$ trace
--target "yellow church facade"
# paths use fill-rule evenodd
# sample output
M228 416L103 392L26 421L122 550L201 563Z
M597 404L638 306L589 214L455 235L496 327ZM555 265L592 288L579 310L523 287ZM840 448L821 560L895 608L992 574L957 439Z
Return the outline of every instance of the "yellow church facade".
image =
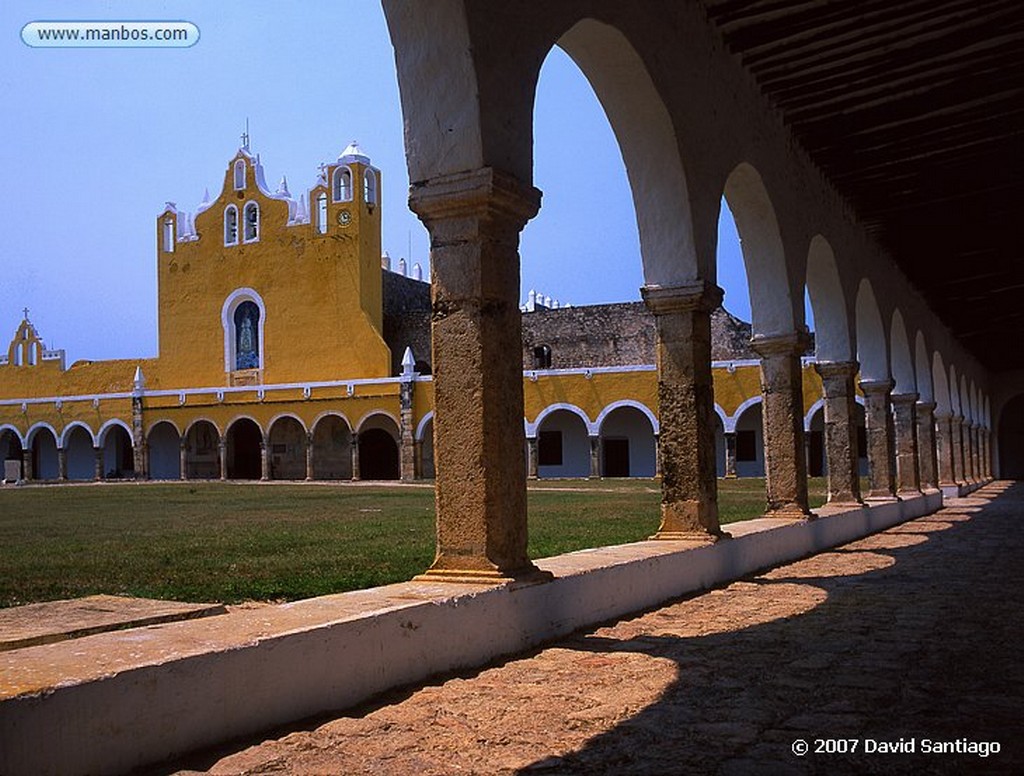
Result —
M293 198L284 179L274 192L266 184L260 159L245 144L228 163L220 193L187 214L170 202L156 220L159 355L155 358L65 363L64 352L48 350L26 310L0 362L0 453L7 482L121 479L288 479L292 480L411 479L433 477L432 432L433 401L428 334L420 330L415 349L387 321L399 293L429 300L429 285L382 264L381 224L382 175L354 142L333 162L322 166L313 188ZM651 362L560 366L547 362L523 365L528 469L533 477L656 476L658 420L656 369ZM738 358L716 362L714 373L720 475L763 474L758 361ZM821 460L821 383L809 361L803 370L806 420L812 474ZM542 306L523 315L559 314Z

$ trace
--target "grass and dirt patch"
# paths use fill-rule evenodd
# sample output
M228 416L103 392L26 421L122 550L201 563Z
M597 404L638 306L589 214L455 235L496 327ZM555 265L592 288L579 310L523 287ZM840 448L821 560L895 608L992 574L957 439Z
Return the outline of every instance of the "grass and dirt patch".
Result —
M431 488L395 486L326 486L192 482L68 486L8 487L0 489L0 607L102 593L175 600L224 602L292 600L404 581L430 566L434 553L434 502ZM642 540L657 530L660 498L658 483L647 480L532 482L529 492L529 556L539 558L580 549ZM719 480L719 505L722 523L757 517L765 507L763 479ZM811 480L812 506L823 502L823 481Z

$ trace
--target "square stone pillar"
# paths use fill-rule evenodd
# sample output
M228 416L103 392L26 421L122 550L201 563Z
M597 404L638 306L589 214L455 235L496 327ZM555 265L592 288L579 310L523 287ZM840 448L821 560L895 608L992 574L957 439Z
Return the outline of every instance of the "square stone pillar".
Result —
M983 466L986 480L993 480L991 448L991 434L989 428L982 429Z
M410 482L416 479L415 431L413 419L413 403L415 384L411 374L403 376L403 380L400 385L400 442L399 446L400 458L400 479L405 482Z
M976 424L970 424L969 432L971 455L971 474L974 482L980 482L982 478L980 468L980 454L979 436L978 431L980 427Z
M867 454L869 466L869 489L868 500L896 500L895 449L890 396L893 385L892 380L870 380L860 382L860 386L865 398L865 410L867 445Z
M807 335L799 332L783 335L767 337L758 335L751 339L751 347L761 358L762 415L764 433L767 516L805 518L811 515L808 503L806 450L804 443L801 357L809 345Z
M527 464L528 468L527 473L528 479L538 479L538 473L539 460L538 441L537 437L528 437L526 441L527 443Z
M67 452L65 448L61 447L57 450L58 456L58 480L63 482L67 480Z
M938 485L950 487L955 485L955 472L952 427L952 416L948 413L935 413L935 432L937 463Z
M313 445L314 435L312 431L306 433L305 440L305 468L306 472L305 477L306 482L315 480L314 462L314 450Z
M918 401L916 408L917 439L918 447L918 459L921 489L926 492L935 491L938 487L938 463L935 428L936 422L934 415L935 403Z
M901 495L912 496L921 492L917 431L916 405L919 397L918 393L891 394L894 422L897 472L897 492Z
M184 481L188 479L187 468L187 440L183 437L179 443L179 478Z
M219 467L219 478L223 481L227 480L228 476L227 453L227 444L226 439L221 438L218 443Z
M103 447L94 447L94 481L100 481L104 479L104 462Z
M953 464L953 474L955 483L959 485L967 485L967 480L964 465L965 464L963 430L963 417L955 415L951 417L951 421Z
M418 579L492 583L542 577L527 556L527 517L521 314L519 308L519 232L539 208L540 192L501 170L486 167L412 185L409 205L427 227L431 238L432 348L434 363L437 550L433 566Z
M360 480L361 476L359 464L359 456L358 433L353 431L350 438L351 479L355 481Z
M732 479L737 477L736 472L736 432L724 432L725 457L724 476L726 478Z
M822 380L824 396L823 406L825 451L828 474L828 502L838 504L862 504L859 474L859 453L857 443L857 407L855 387L855 378L860 365L854 361L844 362L816 362L815 367Z
M658 465L662 478L661 524L653 538L709 541L727 536L720 528L718 519L714 429L715 419L711 359L711 312L721 303L722 289L702 280L684 286L672 287L646 286L641 289L644 301L655 317L659 408Z
M590 447L590 473L589 477L592 479L600 479L601 440L599 435L593 435L589 437Z
M265 439L260 442L261 475L260 478L262 481L266 481L270 479L270 458L269 453L270 447Z
M22 475L24 480L29 481L33 480L35 476L33 469L32 451L31 447L22 450Z

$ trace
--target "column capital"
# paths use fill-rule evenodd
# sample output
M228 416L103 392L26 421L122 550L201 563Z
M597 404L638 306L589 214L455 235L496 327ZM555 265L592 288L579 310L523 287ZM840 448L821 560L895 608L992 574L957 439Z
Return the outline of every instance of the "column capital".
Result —
M933 413L937 406L935 402L931 401L918 401L916 406L919 413Z
M410 187L409 207L423 221L431 221L479 216L498 216L517 223L519 229L540 210L541 190L523 183L512 174L493 167L485 167L474 170L468 170L413 183Z
M814 365L815 370L823 379L834 378L847 378L855 376L860 367L858 361L816 361Z
M750 341L750 347L762 358L779 355L790 356L802 356L810 346L811 342L809 334L805 331L774 335L766 335L758 334L753 336Z
M704 280L696 280L692 282L676 286L663 286L655 284L641 286L641 296L649 311L656 315L695 311L710 312L720 306L724 295L723 290L716 285Z
M916 405L919 397L918 393L914 392L910 393L891 394L890 399L894 406L904 407L908 407Z
M948 411L936 411L934 414L935 420L939 422L947 422L951 420L953 416L951 412L947 410Z
M859 386L865 395L873 395L889 394L894 386L894 381L890 379L881 379L879 380L861 380Z

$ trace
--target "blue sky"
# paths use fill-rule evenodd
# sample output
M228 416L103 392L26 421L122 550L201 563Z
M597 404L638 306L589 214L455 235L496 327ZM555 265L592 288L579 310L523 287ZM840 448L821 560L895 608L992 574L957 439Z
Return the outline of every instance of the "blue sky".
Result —
M293 195L312 186L319 163L333 159L355 138L383 173L384 247L393 256L428 266L428 234L405 206L408 186L394 58L378 0L137 2L6 2L0 5L0 100L6 117L0 164L0 339L12 336L25 306L48 346L67 349L69 360L143 357L156 355L155 219L167 200L192 213L207 187L215 195L248 117L254 152L259 152L271 187L285 174ZM522 234L523 298L531 287L565 303L581 304L638 299L642 279L636 225L625 171L613 134L588 83L568 58L556 49L544 64L537 96L534 182L544 193L543 209ZM182 49L35 49L21 43L21 27L33 20L138 20L186 20L198 26L202 38L194 47ZM727 217L720 228L719 280L731 311L749 320L749 305L735 231Z

